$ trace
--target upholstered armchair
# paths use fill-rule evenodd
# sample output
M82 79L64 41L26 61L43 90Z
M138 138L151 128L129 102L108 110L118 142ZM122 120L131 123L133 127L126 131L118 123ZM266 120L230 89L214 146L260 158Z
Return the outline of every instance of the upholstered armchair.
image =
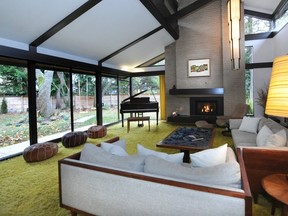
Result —
M227 127L229 122L229 119L242 119L247 113L249 108L247 104L243 103L238 103L236 107L232 114L231 115L223 116L217 116L216 121L216 125L220 127Z

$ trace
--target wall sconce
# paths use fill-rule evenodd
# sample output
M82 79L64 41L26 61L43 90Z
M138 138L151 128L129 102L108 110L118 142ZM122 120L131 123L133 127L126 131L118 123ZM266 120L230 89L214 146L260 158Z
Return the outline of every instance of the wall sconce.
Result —
M228 0L227 2L228 14L228 18L229 36L230 50L232 65L232 69L236 70L240 69L240 29L241 9L240 11L241 5L241 0Z
M269 85L267 100L265 112L266 114L276 116L287 118L288 116L288 55L278 57L274 59L271 77Z

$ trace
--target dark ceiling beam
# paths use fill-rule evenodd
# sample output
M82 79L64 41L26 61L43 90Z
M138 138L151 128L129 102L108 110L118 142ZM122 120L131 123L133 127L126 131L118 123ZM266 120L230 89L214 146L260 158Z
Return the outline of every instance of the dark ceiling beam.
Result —
M181 9L175 13L171 15L168 19L169 22L171 22L175 20L177 20L195 11L211 2L216 1L214 0L198 0Z
M55 25L40 36L30 44L30 46L35 47L39 46L41 44L58 32L64 28L66 26L72 22L86 12L99 3L102 0L90 0L78 8Z
M274 14L272 14L274 18L277 16L282 16L282 15L286 10L288 6L288 0L281 0L277 7L273 13Z
M157 8L155 4L154 5L153 0L140 0L141 2L147 9L157 20L166 30L176 41L179 37L179 33L178 24L177 26L173 28L173 26L168 22L167 22L166 18L162 15L160 9L159 11L159 7ZM168 12L168 10L165 5L165 9L166 8ZM162 4L164 4L163 2Z
M115 69L106 67L102 67L97 65L86 63L68 59L42 54L20 49L8 47L6 46L0 45L0 56L7 58L22 60L27 61L33 61L40 64L44 64L66 68L69 68L79 70L95 71L95 72L99 71L108 73L116 75L117 74L124 76L124 75L129 76L130 72Z
M244 12L245 15L248 15L261 18L266 19L272 20L273 19L273 15L271 14L264 13L250 10L245 9Z
M137 39L132 42L121 48L109 55L98 61L100 65L105 61L107 61L109 59L129 48L137 43L138 43L143 40L147 38L155 33L159 31L164 28L161 26L151 31Z

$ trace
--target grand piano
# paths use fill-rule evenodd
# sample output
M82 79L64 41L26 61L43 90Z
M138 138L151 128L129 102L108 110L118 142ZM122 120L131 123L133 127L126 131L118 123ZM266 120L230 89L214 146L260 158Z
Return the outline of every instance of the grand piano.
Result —
M150 102L150 98L148 97L141 97L137 98L136 96L137 96L147 91L148 90L144 90L125 99L121 102L120 106L120 110L122 121L122 127L124 127L124 113L130 113L131 115L135 114L136 115L140 113L151 112L156 112L156 116L157 124L158 126L158 118L159 110L159 106L157 101L153 102L155 101Z

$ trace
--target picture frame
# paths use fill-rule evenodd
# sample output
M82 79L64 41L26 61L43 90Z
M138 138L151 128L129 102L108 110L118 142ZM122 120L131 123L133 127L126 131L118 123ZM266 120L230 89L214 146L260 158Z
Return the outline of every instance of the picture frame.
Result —
M199 59L195 60L188 60L188 77L201 77L210 76L210 59Z

